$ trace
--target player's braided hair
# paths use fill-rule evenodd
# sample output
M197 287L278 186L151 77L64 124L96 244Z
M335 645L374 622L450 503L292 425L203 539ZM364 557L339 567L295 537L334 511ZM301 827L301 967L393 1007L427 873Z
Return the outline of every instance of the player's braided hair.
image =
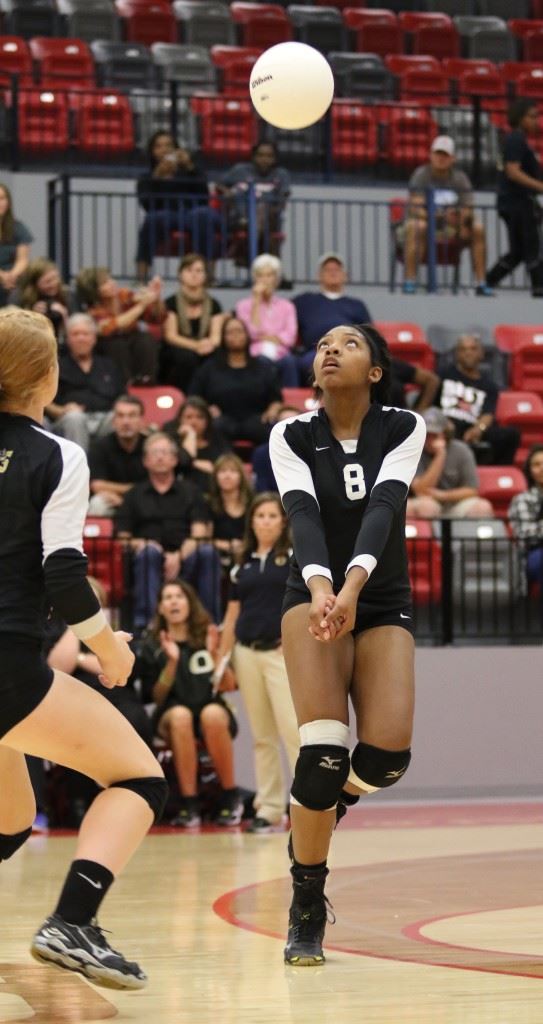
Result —
M390 391L392 371L390 354L386 340L378 330L371 324L352 325L363 336L371 352L373 365L382 368L382 378L376 383L371 385L371 400L384 404L388 403L390 396Z

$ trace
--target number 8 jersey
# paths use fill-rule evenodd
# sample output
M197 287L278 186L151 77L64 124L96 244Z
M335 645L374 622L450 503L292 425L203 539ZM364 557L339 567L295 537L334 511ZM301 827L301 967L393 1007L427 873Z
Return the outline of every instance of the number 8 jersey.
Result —
M425 421L417 413L372 403L363 421L358 439L338 441L332 433L324 408L275 424L270 437L270 452L273 470L293 534L294 555L288 586L303 587L312 576L321 575L330 579L336 592L342 587L347 570L355 565L365 568L370 577L363 590L364 602L378 607L395 606L409 601L410 591L405 540L405 507L409 486L417 468L426 436Z

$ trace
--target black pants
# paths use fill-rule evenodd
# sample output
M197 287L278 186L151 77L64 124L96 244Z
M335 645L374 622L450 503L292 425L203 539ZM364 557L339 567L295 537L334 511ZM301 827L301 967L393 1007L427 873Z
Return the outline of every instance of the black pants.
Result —
M126 333L101 336L96 350L102 355L109 357L119 369L125 383L141 381L152 384L156 383L158 363L159 344L150 334L145 331L134 330Z
M543 265L540 252L541 245L538 214L535 202L528 200L506 206L498 206L498 213L507 226L509 249L487 273L486 282L492 287L498 284L503 278L512 273L520 263L525 262L531 281L532 293L543 295Z
M255 444L263 444L268 440L271 429L271 423L263 423L259 415L251 415L239 420L227 415L223 414L214 421L214 425L218 431L230 440L245 440L253 442Z
M478 464L501 465L512 465L520 442L521 436L520 432L516 427L491 424L483 434L481 439L483 444L479 453L476 444L473 448ZM470 428L468 424L466 430ZM462 438L461 434L457 435Z

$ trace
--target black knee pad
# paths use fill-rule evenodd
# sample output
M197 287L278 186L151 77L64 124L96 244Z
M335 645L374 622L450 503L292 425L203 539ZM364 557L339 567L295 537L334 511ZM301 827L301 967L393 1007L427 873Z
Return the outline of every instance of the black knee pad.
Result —
M9 859L26 841L30 836L32 832L32 828L30 827L19 833L10 835L0 834L0 862Z
M409 748L402 751L389 751L364 743L359 742L354 749L351 756L351 768L350 781L364 789L370 792L376 789L386 788L398 782L405 773L411 760L411 752Z
M135 793L147 802L153 812L155 823L159 822L162 816L168 798L169 788L166 780L162 777L143 777L145 778L131 779L112 783L110 788L125 788Z
M315 745L302 745L299 752L291 792L292 796L297 803L306 808L317 811L329 810L335 806L349 773L350 764L349 753L345 747L329 744L317 744Z

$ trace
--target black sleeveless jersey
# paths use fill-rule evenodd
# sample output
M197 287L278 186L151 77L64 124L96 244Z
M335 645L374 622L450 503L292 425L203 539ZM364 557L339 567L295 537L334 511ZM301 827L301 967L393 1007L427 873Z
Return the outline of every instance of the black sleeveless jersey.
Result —
M336 592L342 587L347 570L355 565L365 568L370 577L362 590L364 602L385 608L409 600L410 591L405 540L405 505L409 486L418 465L427 432L422 417L414 412L372 403L363 421L358 439L340 442L333 435L324 408L275 424L270 437L270 451L273 469L293 534L294 555L289 583L303 586L314 574L330 578Z
M0 412L0 634L39 638L43 636L45 620L52 606L83 640L101 629L99 604L86 578L87 561L82 548L82 532L87 509L89 472L84 451L72 442L52 435L28 417Z

